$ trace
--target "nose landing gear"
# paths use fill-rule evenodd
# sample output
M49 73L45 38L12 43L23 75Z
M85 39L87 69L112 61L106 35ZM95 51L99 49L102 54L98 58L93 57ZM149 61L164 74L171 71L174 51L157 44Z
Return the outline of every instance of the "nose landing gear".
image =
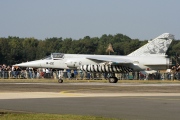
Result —
M58 79L59 84L60 83L63 83L63 79Z

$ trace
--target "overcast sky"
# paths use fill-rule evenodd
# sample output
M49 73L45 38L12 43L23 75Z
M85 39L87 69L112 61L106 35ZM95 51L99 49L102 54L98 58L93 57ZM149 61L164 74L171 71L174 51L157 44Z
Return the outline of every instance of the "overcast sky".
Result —
M70 38L77 39L82 38L86 36L95 37L100 37L104 34L110 34L114 35L118 33L121 33L126 35L133 39L148 40L152 39L158 36L163 33L167 32L175 35L175 39L180 39L180 0L0 0L0 37L17 36L22 38L27 37L33 37L38 39L42 39L55 37Z

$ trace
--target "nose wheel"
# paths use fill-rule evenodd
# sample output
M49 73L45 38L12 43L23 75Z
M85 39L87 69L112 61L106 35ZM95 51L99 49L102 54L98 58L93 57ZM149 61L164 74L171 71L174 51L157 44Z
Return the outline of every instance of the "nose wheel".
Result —
M59 84L60 83L63 83L63 79L58 79Z

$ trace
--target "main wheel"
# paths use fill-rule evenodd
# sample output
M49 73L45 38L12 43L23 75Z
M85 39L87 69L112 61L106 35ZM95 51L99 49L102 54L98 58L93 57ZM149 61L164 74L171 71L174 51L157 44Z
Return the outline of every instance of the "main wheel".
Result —
M109 83L117 83L118 79L115 77L110 77L109 79Z
M63 80L62 79L58 79L59 84L60 83L63 83Z

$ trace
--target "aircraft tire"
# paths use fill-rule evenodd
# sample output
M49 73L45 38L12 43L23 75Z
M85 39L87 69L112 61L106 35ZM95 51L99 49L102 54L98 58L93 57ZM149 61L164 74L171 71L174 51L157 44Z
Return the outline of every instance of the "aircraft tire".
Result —
M63 80L62 79L58 79L59 84L60 83L63 83Z
M117 83L118 81L119 80L115 77L110 77L109 79L109 83Z

